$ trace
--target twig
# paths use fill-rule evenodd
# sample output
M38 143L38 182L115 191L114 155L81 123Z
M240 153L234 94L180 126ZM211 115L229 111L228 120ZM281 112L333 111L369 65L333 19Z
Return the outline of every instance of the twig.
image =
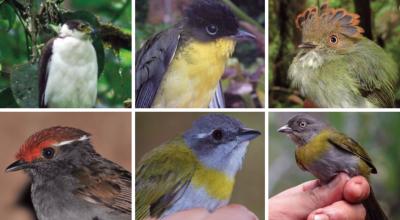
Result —
M248 23L249 23L255 26L260 32L264 33L264 29L259 23L249 16L243 11L233 3L232 4L231 0L222 0L225 4L229 6L232 11L240 18Z

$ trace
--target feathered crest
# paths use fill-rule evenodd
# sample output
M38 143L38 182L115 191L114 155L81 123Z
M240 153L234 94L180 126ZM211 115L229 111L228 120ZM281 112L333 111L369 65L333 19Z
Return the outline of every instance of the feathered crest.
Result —
M361 38L364 31L359 25L360 21L359 18L361 17L357 14L351 13L342 8L338 9L330 8L326 2L318 9L317 7L313 7L306 10L302 13L297 16L296 21L296 27L302 31L323 29L329 28L337 31L342 34L352 38Z
M19 151L16 156L17 159L22 160L29 162L39 155L43 147L47 147L52 145L57 144L63 141L68 141L77 139L81 138L85 136L88 138L90 137L90 134L86 132L79 129L69 127L65 127L57 126L58 127L53 127L42 130L30 136L21 147Z

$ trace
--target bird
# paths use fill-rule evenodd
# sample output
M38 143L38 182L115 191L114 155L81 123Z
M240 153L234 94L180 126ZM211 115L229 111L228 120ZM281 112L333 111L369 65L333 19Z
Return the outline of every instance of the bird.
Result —
M135 71L136 103L136 108L168 108L172 107L179 108L202 108L209 107L224 108L224 103L222 89L219 83L228 59L232 55L237 41L256 39L252 34L239 29L239 24L235 16L229 8L219 0L194 0L186 9L182 20L172 27L156 34L148 40L144 44L136 53Z
M313 102L319 107L330 108L360 108L395 107L395 95L399 85L399 69L393 58L374 42L363 36L364 30L359 26L360 16L342 9L331 8L325 3L320 8L312 7L297 16L296 21L296 26L302 33L300 49L289 68L288 75L293 87L299 89L302 94Z
M26 172L32 180L31 189L31 196L36 215L39 220L52 220L61 218L65 220L126 220L131 219L131 173L115 163L104 158L95 151L90 141L90 134L77 128L57 126L39 131L30 136L20 148L16 156L17 160L6 168L6 172L12 172L22 170Z
M52 108L91 108L95 106L97 95L98 64L96 52L92 42L92 35L94 30L89 23L81 20L68 20L62 26L58 36L48 41L42 51L39 63L39 107L43 108L47 107Z
M208 114L197 119L190 129L148 152L137 165L135 177L135 187L136 220L140 220L150 217L162 219L180 211L195 208L204 208L211 212L220 207L228 204L234 185L236 174L241 167L250 141L260 135L259 131L245 127L241 122L228 116L220 114Z
M368 154L360 144L350 137L336 130L325 123L307 114L300 114L291 118L287 124L278 129L278 132L285 133L297 146L295 152L295 156L297 164L301 169L310 172L324 184L328 183L338 174L342 172L346 173L351 177L361 175L368 179L371 173L376 174L377 170ZM363 203L367 213L367 220L383 220L388 219L376 199L371 187L369 197Z

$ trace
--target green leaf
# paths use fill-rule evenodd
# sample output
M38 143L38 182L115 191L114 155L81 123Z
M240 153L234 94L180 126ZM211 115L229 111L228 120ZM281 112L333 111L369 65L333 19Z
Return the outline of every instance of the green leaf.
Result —
M110 51L107 55L107 60L109 61L106 66L104 71L105 77L110 85L114 95L114 99L118 104L122 104L125 100L131 98L131 70L130 66L121 67L121 62L115 54Z
M18 106L13 96L13 94L10 88L5 88L7 89L0 90L0 108L17 108Z
M93 14L91 12L85 11L76 11L74 12L67 12L63 14L62 15L62 22L65 23L66 21L76 19L88 22L96 31L100 28L100 24L97 17ZM93 37L93 45L96 51L98 63L99 77L102 72L103 72L104 68L105 56L104 47L101 39L99 34L95 33Z
M19 65L14 68L11 73L11 89L14 97L17 103L20 107L27 108L37 108L39 100L38 81L38 71L36 65L28 64L22 64L24 65Z
M0 3L0 19L9 21L8 22L8 25L7 32L10 31L14 24L16 19L16 16L14 12L12 7L8 4L4 3Z

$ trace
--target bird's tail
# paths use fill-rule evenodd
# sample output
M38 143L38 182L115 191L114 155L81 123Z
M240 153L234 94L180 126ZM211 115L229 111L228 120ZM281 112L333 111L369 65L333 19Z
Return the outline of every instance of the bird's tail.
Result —
M370 193L369 197L365 200L362 203L366 210L366 220L388 220L388 218L384 212L383 211L376 199L373 191L371 187L370 189Z

